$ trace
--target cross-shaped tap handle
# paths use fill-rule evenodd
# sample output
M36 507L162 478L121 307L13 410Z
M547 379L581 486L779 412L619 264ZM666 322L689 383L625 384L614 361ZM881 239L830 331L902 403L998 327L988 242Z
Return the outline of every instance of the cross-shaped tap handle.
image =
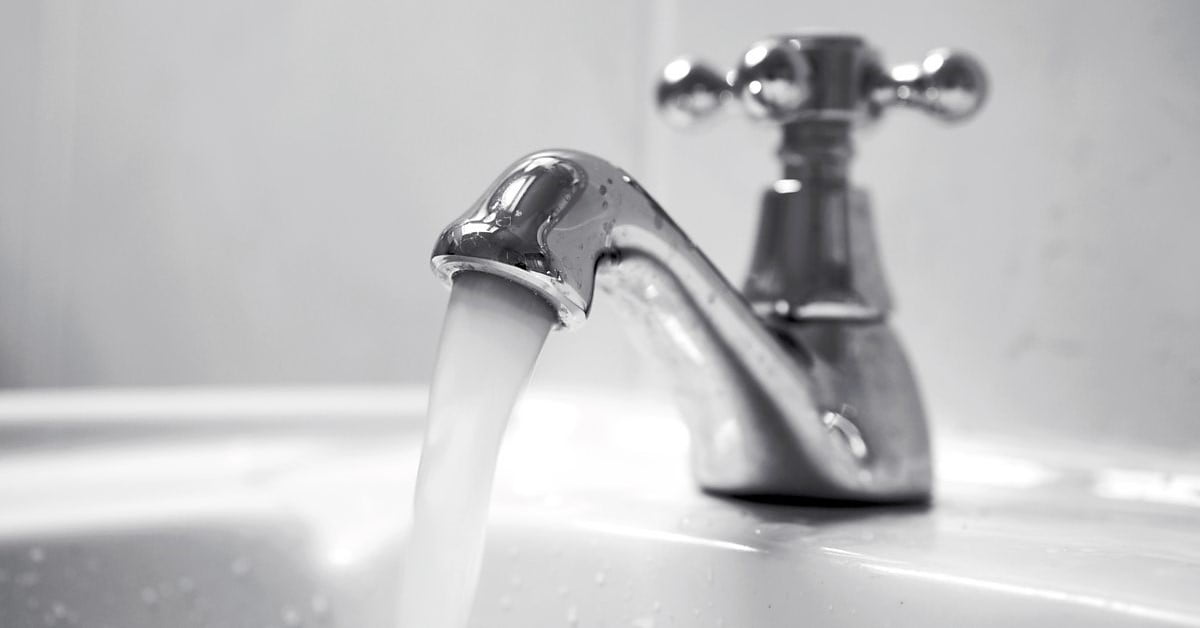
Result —
M904 105L921 109L941 120L953 122L968 119L983 105L987 94L987 78L981 65L969 54L943 49L932 50L920 63L903 64L887 69L881 64L876 53L857 37L837 35L803 35L778 37L754 43L741 57L735 69L723 74L690 57L680 57L664 66L657 88L657 102L661 113L672 124L686 127L713 115L731 101L740 101L749 115L756 119L783 124L805 119L846 119L859 122L875 120L886 107Z

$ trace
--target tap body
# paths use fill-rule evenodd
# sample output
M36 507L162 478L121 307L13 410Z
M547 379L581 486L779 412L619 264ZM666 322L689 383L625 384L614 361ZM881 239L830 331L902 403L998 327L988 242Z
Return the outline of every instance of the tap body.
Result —
M754 118L781 126L783 140L778 153L784 174L764 193L759 234L744 292L735 289L650 196L625 172L594 156L567 150L543 151L520 159L500 176L475 205L440 235L431 258L436 273L448 282L465 270L504 276L538 293L556 309L561 327L575 327L585 319L597 289L611 295L639 349L663 364L690 430L692 467L700 486L713 492L748 497L900 502L928 499L932 483L929 430L914 376L887 318L891 305L875 245L867 196L848 182L853 128L875 123L886 109L919 110L947 123L971 118L986 101L989 86L981 64L968 54L942 48L931 51L921 62L885 67L874 49L854 35L818 33L779 36L755 43L726 74L686 56L665 66L656 94L658 105L669 121L689 125L737 102Z
M436 274L449 283L460 272L490 272L528 287L551 303L563 328L576 327L585 320L598 289L612 297L637 347L664 364L690 431L692 465L697 482L706 490L729 495L766 498L792 497L898 503L928 498L931 486L929 437L915 381L897 339L886 322L887 302L870 237L865 200L834 177L826 181L798 166L767 192L758 247L746 296L733 287L654 200L627 173L597 157L576 151L550 150L523 157L505 171L470 210L442 231L430 259Z

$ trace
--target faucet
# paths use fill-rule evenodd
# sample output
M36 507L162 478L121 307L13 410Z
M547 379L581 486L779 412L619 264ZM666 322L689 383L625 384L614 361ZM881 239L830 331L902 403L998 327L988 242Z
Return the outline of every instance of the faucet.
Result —
M430 258L435 274L448 284L461 272L484 272L505 278L536 292L552 306L561 328L576 328L586 320L598 288L615 302L637 347L664 366L691 434L691 464L699 486L716 494L763 499L811 499L882 503L923 501L931 496L932 479L929 431L914 374L887 319L891 305L873 238L867 198L848 183L852 130L878 119L886 108L899 105L922 109L947 122L967 119L981 107L987 91L981 66L966 54L936 49L920 63L885 69L875 52L856 36L821 34L777 37L755 43L726 76L686 57L667 64L657 89L658 107L671 123L692 125L737 100L752 117L782 126L782 176L764 192L758 238L744 291L738 292L645 190L628 173L598 157L571 150L545 150L521 158L503 172L470 209L441 232Z

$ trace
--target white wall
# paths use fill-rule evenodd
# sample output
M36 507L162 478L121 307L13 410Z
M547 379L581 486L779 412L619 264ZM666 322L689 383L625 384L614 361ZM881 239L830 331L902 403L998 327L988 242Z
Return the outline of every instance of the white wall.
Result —
M428 254L438 229L467 206L509 160L545 145L578 145L640 166L645 82L636 73L645 22L633 0L579 7L527 0L471 3L278 0L132 1L8 0L0 4L0 152L0 382L7 385L141 384L419 380L428 377L445 292L428 271Z
M731 277L744 273L760 187L773 177L774 133L734 117L691 135L667 130L652 119L650 86L655 68L674 53L691 51L728 64L755 38L797 27L833 27L863 33L896 62L912 60L936 45L958 45L976 52L990 70L995 97L977 121L953 130L901 111L861 138L858 180L872 188L887 267L899 305L897 321L921 373L937 423L957 428L1021 428L1083 438L1200 447L1200 262L1197 169L1200 165L1200 41L1189 33L1200 21L1200 5L1190 2L761 2L751 9L741 2L480 3L259 1L173 2L8 0L0 9L0 386L425 380L446 295L427 272L432 237L512 158L531 149L559 144L594 151L630 168ZM602 302L587 329L553 338L537 380L542 384L594 382L627 387L643 377Z

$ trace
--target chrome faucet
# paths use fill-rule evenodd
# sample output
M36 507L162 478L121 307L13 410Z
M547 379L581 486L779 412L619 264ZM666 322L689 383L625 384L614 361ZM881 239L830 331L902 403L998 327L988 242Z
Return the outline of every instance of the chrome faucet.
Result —
M448 283L460 272L490 272L528 287L551 303L563 328L577 327L587 318L597 286L615 299L639 348L665 365L691 433L692 466L698 483L709 492L756 498L796 497L874 502L905 502L929 498L932 482L929 434L915 379L887 317L891 307L873 239L867 198L848 183L852 129L875 120L889 105L913 105L951 122L968 118L983 104L987 84L981 67L968 56L943 50L930 53L923 62L885 70L874 51L852 36L804 35L780 37L754 44L726 77L684 57L666 65L657 92L659 108L674 123L691 124L737 99L753 117L781 124L783 176L765 191L758 239L744 293L735 289L652 198L626 172L592 155L568 150L548 150L523 157L505 171L470 210L443 230L431 254L434 272Z

